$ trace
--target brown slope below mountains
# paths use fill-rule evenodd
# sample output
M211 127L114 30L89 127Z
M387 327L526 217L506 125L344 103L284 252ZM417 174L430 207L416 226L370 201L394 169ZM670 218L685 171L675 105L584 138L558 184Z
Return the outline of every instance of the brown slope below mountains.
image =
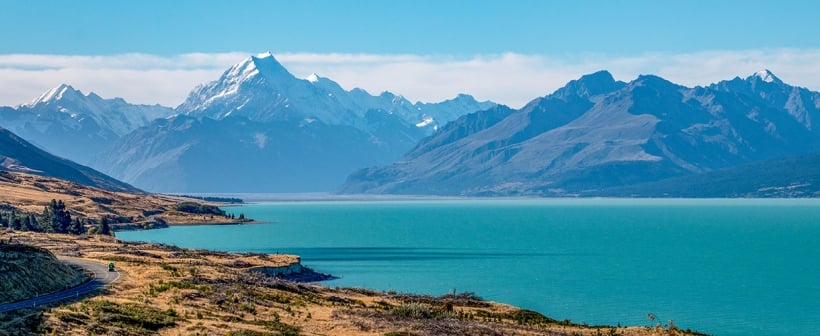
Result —
M175 211L176 205L183 201L193 201L185 198L153 194L136 194L124 192L113 192L59 179L16 172L0 171L0 209L16 209L21 212L38 213L53 199L62 200L73 216L94 219L104 217L113 218L115 222L138 226L149 227L158 223L176 224L223 223L227 220L220 216L206 216Z

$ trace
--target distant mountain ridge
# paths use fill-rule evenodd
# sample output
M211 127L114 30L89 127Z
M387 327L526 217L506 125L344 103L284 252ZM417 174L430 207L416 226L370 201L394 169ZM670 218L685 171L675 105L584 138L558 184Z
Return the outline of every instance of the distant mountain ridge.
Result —
M0 171L12 171L57 178L110 191L137 193L142 193L142 191L92 169L62 158L57 157L46 152L29 143L8 130L0 128Z
M417 141L460 115L495 106L493 102L479 102L471 96L462 94L440 103L411 103L402 96L387 92L374 96L359 88L348 91L332 80L313 74L305 79L296 78L269 53L249 57L228 69L217 79L194 88L185 101L174 109L160 106L132 105L119 98L103 99L93 93L84 94L67 85L61 85L45 93L30 103L16 107L0 107L0 126L5 126L47 150L83 163L149 190L171 192L256 190L265 192L290 191L328 191L340 184L351 171L363 167L391 162L413 147ZM222 183L229 170L248 178L247 182ZM239 166L219 165L223 162L243 163Z
M4 127L50 151L87 165L105 146L137 128L147 125L151 120L169 116L174 113L171 108L155 105L137 105L131 104L120 98L104 99L93 93L85 94L66 84L62 84L47 91L31 102L17 107L0 107L0 127Z
M330 79L313 74L304 79L296 78L269 53L249 57L226 70L217 80L196 87L176 109L159 106L133 105L121 99L104 99L93 93L84 94L67 85L59 85L26 105L0 108L0 124L44 149L93 167L145 189L164 192L307 192L332 190L344 181L340 192L487 196L520 195L545 196L595 196L628 190L660 182L667 191L695 180L717 178L718 173L758 162L774 162L785 157L808 158L820 149L817 123L820 117L820 93L789 85L768 70L704 86L688 88L652 75L643 75L629 82L616 81L607 70L585 75L517 110L463 95L438 103L414 103L388 91L376 96L357 88L346 90ZM766 182L779 188L792 184L780 180ZM801 191L800 195L811 195L811 187ZM785 165L772 163L772 169Z
M595 195L605 189L706 172L756 161L812 152L820 149L820 135L811 123L820 117L820 93L787 85L766 69L744 79L738 78L704 87L686 88L656 76L644 75L628 83L616 81L605 71L584 76L549 95L534 100L519 110L502 108L462 117L428 138L394 164L361 170L351 175L340 191L348 193L379 193L469 195L539 195L544 196Z

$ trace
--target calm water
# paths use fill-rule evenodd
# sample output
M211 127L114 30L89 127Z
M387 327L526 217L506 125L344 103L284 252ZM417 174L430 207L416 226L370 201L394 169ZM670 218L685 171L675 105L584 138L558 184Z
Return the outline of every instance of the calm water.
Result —
M554 318L594 324L650 324L645 315L651 312L663 321L674 320L678 326L718 335L820 335L820 200L581 200L493 200L368 202L321 202L256 204L230 210L270 224L251 225L174 227L160 230L116 233L122 239L169 243L180 246L246 252L281 252L301 255L306 266L342 277L325 285L363 287L404 292L442 294L453 290L474 292L485 298L535 310Z

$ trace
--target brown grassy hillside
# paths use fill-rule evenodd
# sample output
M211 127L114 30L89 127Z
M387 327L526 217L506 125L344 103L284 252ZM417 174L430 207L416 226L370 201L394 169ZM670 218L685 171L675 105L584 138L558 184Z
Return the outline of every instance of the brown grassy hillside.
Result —
M159 219L170 224L213 223L225 222L225 218L183 213L175 210L175 206L182 201L199 201L177 197L154 194L135 194L123 192L113 192L58 179L17 172L0 171L0 209L14 208L24 212L40 213L47 204L53 199L62 200L73 216L96 219L105 216L111 218L119 218L123 221L129 221L137 225L151 223Z
M54 292L80 284L85 278L84 273L58 261L52 253L45 249L37 247L19 244L10 244L3 242L0 245L0 303L14 302L35 296Z

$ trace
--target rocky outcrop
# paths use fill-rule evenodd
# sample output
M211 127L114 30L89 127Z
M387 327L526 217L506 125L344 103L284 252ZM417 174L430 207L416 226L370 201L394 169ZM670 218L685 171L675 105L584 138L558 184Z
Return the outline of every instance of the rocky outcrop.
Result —
M281 266L259 266L250 268L249 271L254 272L261 273L265 275L280 278L286 280L300 282L315 282L333 279L332 275L316 272L309 268L302 266L300 260L298 260L294 263Z

